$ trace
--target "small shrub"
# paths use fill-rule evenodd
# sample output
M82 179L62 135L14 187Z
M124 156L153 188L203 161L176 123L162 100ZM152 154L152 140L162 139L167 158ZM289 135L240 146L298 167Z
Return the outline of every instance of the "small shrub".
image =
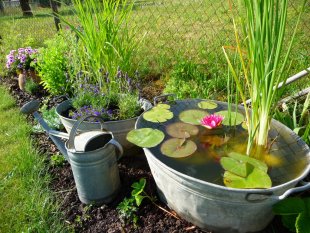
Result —
M71 84L67 78L67 74L69 67L68 57L66 56L66 52L68 49L68 45L65 40L64 35L60 34L45 42L48 47L40 49L40 54L37 59L38 71L41 78L43 87L48 90L52 94L62 94L66 93L70 90Z
M64 156L63 155L55 154L51 156L51 165L54 166L63 166L65 164L66 160Z
M35 82L31 79L28 79L26 82L25 87L25 91L30 94L33 95L38 92L39 88L39 84Z
M167 78L167 84L164 90L165 93L172 93L176 95L178 99L195 98L207 98L214 87L215 87L214 82L210 77L206 69L203 65L198 65L190 61L181 61L175 65L170 73Z

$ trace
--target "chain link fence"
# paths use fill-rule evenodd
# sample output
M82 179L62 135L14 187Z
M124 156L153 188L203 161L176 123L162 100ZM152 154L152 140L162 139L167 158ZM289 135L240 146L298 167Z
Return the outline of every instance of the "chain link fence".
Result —
M232 14L240 13L236 11L237 0L136 0L134 6L131 24L136 27L136 38L141 41L137 62L158 72L163 72L180 59L191 59L198 63L210 63L220 65L223 63L221 46L226 45L234 45L234 38L232 18ZM310 29L310 1L308 1L297 35L294 53L294 59L299 59L298 63L303 63L296 70L300 69L300 67L307 68L309 64L310 51L309 47ZM302 0L289 0L289 18L288 33L292 33L294 25L296 21ZM31 2L34 15L39 12L41 8L35 7L36 2ZM63 3L58 12L68 11ZM54 27L52 18L50 17L50 23L49 27ZM5 6L10 5L6 2L14 2L1 0ZM39 20L32 23L40 23ZM32 35L37 35L34 31Z
M133 17L134 22L137 26L139 35L144 36L144 40L147 50L145 57L149 54L158 54L157 59L167 60L169 57L172 62L177 57L184 57L202 61L213 59L218 55L222 54L221 46L226 45L234 45L234 35L232 18L233 14L238 17L239 12L237 12L236 1L222 0L215 1L211 0L148 0L144 1L137 1L135 5ZM310 31L310 13L308 7L302 18L297 37L296 53L300 53L301 59L305 58L310 55L309 45ZM292 34L300 8L302 1L290 1L289 2L289 14L288 35Z

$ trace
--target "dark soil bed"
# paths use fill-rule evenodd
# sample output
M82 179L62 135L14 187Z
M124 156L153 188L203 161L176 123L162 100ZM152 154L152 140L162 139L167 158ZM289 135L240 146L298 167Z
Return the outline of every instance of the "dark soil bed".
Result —
M49 171L53 179L50 185L52 190L56 193L61 209L64 214L64 222L76 232L118 232L122 233L127 232L173 232L177 233L186 232L204 232L192 224L172 215L177 215L163 203L156 201L156 204L170 212L170 214L160 209L148 200L144 200L137 213L139 219L137 229L131 224L123 224L119 218L116 207L125 197L130 197L132 183L137 181L141 178L145 178L147 182L145 190L151 196L156 197L156 186L145 158L142 151L135 155L124 157L119 161L119 167L121 180L122 184L121 189L115 200L110 205L94 206L82 204L79 200L70 166L67 162L62 166L49 166ZM0 82L7 87L16 100L16 104L20 107L24 104L32 99L37 99L42 100L47 94L43 89L33 97L19 89L16 81L7 79ZM35 139L36 145L41 154L45 157L48 164L51 156L58 152L57 148L45 134L34 134L31 136ZM161 92L161 85L151 82L149 82L144 89L144 97L150 100ZM283 233L287 232L281 224L280 220L276 216L275 220L262 232L276 232ZM56 105L60 100L55 100L51 99L49 102L50 107ZM30 116L29 121L34 121Z

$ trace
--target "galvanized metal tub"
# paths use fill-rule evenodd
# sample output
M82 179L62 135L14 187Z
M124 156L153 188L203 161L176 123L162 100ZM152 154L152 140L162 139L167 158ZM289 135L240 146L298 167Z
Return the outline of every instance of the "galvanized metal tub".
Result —
M234 189L197 179L191 176L177 170L165 162L162 156L157 156L161 153L158 148L144 149L146 157L157 186L160 199L179 214L183 218L189 221L203 229L226 233L233 232L256 232L264 229L270 222L274 216L272 212L272 206L280 200L284 199L290 194L294 192L310 189L310 183L303 182L302 186L294 188L299 182L309 174L310 168L310 149L299 137L284 125L276 121L272 121L272 128L276 128L281 135L285 135L283 140L287 145L294 160L292 162L297 161L302 158L305 160L305 164L298 173L298 175L293 179L268 189ZM198 100L187 100L183 101L176 101L176 105L170 108L176 114L184 109L183 103L187 107L191 107ZM136 124L136 128L152 127L145 122L141 115ZM162 125L155 128L161 129ZM275 133L272 129L271 133Z
M126 140L127 133L135 127L135 123L138 118L139 117L135 117L130 119L114 121L110 121L104 122L104 128L109 131L113 133L114 137L123 147L126 154L130 154L138 149L131 143ZM56 112L60 119L66 130L69 134L76 120L69 118L64 116L64 113L68 111L72 106L70 100L66 100L58 105L56 108ZM83 122L79 128L79 132L83 132L96 129L100 129L100 122ZM150 105L151 104L146 102L144 106Z

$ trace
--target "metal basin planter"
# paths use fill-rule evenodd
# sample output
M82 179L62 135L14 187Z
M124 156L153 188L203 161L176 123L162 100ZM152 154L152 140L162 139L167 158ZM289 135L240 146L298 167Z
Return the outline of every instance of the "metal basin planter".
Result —
M195 177L192 164L184 166L183 170L175 164L177 159L171 158L163 155L160 149L161 144L152 148L143 148L156 183L160 199L183 218L203 229L218 232L256 232L264 229L270 222L274 216L272 212L272 206L289 195L294 192L310 189L310 184L301 180L309 174L310 168L310 148L299 137L288 128L282 124L273 120L269 134L274 137L277 136L277 142L271 146L278 149L289 162L279 170L273 168L270 175L276 181L273 187L265 189L241 189L231 188ZM178 101L170 105L170 109L174 114L174 118L170 120L172 124L182 111L189 109L197 109L197 105L201 100L194 99ZM136 124L136 129L145 128L153 128L165 132L165 140L170 137L165 131L167 123L163 124L153 123L145 120L141 114ZM228 106L225 103L213 101L218 104L217 108L211 111L210 113L223 110ZM205 173L211 172L212 167L206 167ZM295 187L300 181L303 186ZM289 172L289 178L285 177Z
M130 130L134 129L135 123L138 118L139 117L135 117L130 119L114 121L110 121L104 122L104 128L109 131L113 133L114 137L123 147L126 155L130 149L130 152L134 151L134 145L126 140L126 135ZM70 100L66 100L58 105L56 108L56 112L65 128L69 134L76 120L69 118L64 116L64 113L68 111L72 106ZM85 122L85 121L80 124L79 128L79 132L89 131L95 129L100 129L100 122ZM143 100L143 105L142 107L145 111L151 104L145 100Z

